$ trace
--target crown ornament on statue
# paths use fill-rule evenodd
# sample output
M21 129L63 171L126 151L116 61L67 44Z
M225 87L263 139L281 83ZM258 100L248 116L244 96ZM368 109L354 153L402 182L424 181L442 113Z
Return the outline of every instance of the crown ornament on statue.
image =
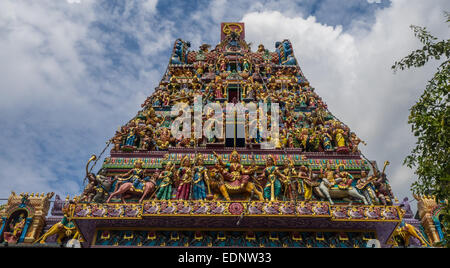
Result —
M342 164L338 164L336 167L336 169L340 171L344 171L345 169L345 165L341 163Z
M238 159L239 161L240 159L240 155L239 154L236 150L233 150L232 154L231 152L231 158L237 157Z
M144 162L140 159L138 159L134 164L135 167L142 167L144 164Z

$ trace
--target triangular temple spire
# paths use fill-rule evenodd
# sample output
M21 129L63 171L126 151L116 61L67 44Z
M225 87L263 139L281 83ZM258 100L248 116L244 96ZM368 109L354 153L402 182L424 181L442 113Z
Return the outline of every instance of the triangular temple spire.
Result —
M376 163L365 161L357 147L364 142L344 124L330 113L327 106L302 73L291 42L287 39L275 42L275 50L271 51L260 44L254 51L245 40L245 28L243 23L226 22L221 24L221 39L217 45L203 44L197 49L191 47L191 43L178 38L174 43L167 70L156 89L144 102L134 118L120 128L111 140L114 145L99 174L89 174L88 179L97 186L85 189L72 218L84 231L83 236L93 245L154 246L243 246L334 247L365 246L368 240L378 238L384 246L401 217L398 208L393 205L394 197L384 174L376 171ZM238 239L232 240L229 231L237 225L249 230L258 229L258 233L243 231L232 232ZM349 221L360 232L348 232ZM109 220L114 228L105 229L103 224ZM137 226L148 226L149 230L138 230ZM176 225L180 230L166 231ZM314 232L299 230L317 228Z

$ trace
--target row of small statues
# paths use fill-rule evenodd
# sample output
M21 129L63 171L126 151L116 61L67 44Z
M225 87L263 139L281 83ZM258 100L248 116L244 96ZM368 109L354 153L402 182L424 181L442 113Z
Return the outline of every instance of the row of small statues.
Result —
M280 123L280 134L278 142L275 146L277 148L300 148L304 151L311 152L335 151L342 152L351 152L355 153L359 152L358 147L360 143L367 144L354 134L349 128L330 116L324 109L318 109L314 112L296 115L286 110L281 110ZM174 138L169 127L172 120L171 116L159 117L152 107L143 112L139 113L137 117L124 126L119 129L111 140L114 145L112 151L133 150L141 150L145 151L156 150L166 150L170 147L204 147L209 143L224 143L225 132L225 128L222 126L222 137L206 137L194 138L194 131L192 131L191 137ZM249 137L250 127L255 125L253 121L250 121L248 112L245 115L245 130L246 144L257 144L263 141L262 134L262 130L258 130L255 137ZM212 110L202 117L202 126L207 121L216 120L214 116L214 112ZM267 120L269 125L267 130L270 132L271 115L268 115ZM194 121L191 127L195 130L195 125L199 122ZM226 121L225 113L222 122Z
M72 209L75 205L74 200L66 201L65 205L62 207L63 217L60 221L52 226L44 234L33 242L36 243L45 244L50 237L56 236L56 242L60 244L71 239L83 242L82 238L72 219L71 214ZM406 247L410 245L410 239L413 237L418 240L422 247L432 246L430 242L423 236L419 230L412 225L402 221L400 225L394 231L392 240L394 247ZM27 220L26 213L20 213L19 216L13 218L9 221L9 225L3 233L3 244L10 244L20 243L19 239L23 234ZM400 206L404 213L408 213L407 209L402 206L403 202Z
M266 167L260 172L259 167L253 164L246 168L241 163L239 154L235 150L230 156L230 161L224 163L221 157L215 153L216 163L211 169L205 166L202 154L197 154L193 162L186 155L182 160L178 168L169 160L161 172L155 172L149 176L146 172L141 161L137 161L134 167L126 173L113 177L107 177L102 171L97 176L91 173L86 173L89 182L82 195L81 201L88 202L110 202L119 196L123 203L128 198L138 197L140 202L146 199L168 200L172 199L191 200L209 200L221 197L226 200L231 200L231 197L244 198L256 198L262 201L289 200L301 200L324 199L333 204L333 200L339 199L358 200L365 204L380 204L387 205L392 204L393 195L384 172L378 172L373 166L374 174L368 177L366 171L362 171L358 179L346 171L342 165L332 169L329 165L321 168L319 173L313 173L312 169L304 165L297 169L292 161L286 161L282 167L277 167L274 156L268 156L266 160Z
M298 68L296 60L292 52L292 48L289 42L283 41L283 45L278 47L276 52L270 53L261 43L256 52L250 52L250 45L243 40L237 42L235 40L227 44L218 44L215 49L209 51L210 45L206 44L201 45L199 51L183 54L181 50L182 45L178 40L179 46L174 48L167 74L184 77L189 77L195 75L200 78L205 74L216 74L236 71L236 72L249 74L262 72L265 76L270 77L272 70L277 64L286 66ZM187 65L193 66L194 70L187 68L183 68ZM283 54L281 60L279 56L279 53ZM238 45L242 42L243 46ZM186 61L181 58L189 59Z
M161 84L152 95L148 97L142 106L145 107L158 107L171 106L178 102L184 102L192 105L195 96L202 96L202 99L208 102L222 101L228 98L228 92L231 84L235 87L239 86L242 99L250 99L256 101L269 101L283 104L288 102L297 107L303 107L314 108L324 104L321 99L308 84L301 87L296 76L291 75L288 77L283 77L283 82L277 82L274 77L268 80L267 84L256 81L251 77L241 82L230 82L222 79L221 76L215 76L215 79L207 84L202 82L196 77L190 78L188 82L179 82L177 78L171 77L167 85ZM237 102L241 98L237 97Z
M260 83L252 76L241 82L242 98L250 97L269 104L278 102L280 106L280 138L276 148L300 148L304 151L318 151L359 152L358 145L365 142L360 139L344 125L336 121L328 111L327 106L307 83L300 84L299 78L301 74L300 68L279 68L274 75L267 80L267 85L263 79ZM204 137L196 139L192 136L179 139L172 137L170 126L173 121L172 116L165 116L161 113L156 113L153 107L164 106L169 107L178 102L184 102L192 105L195 95L201 94L203 99L206 103L227 97L227 82L219 75L215 75L214 82L205 84L187 68L176 67L170 66L169 71L169 84L161 83L159 88L142 104L143 110L139 112L136 117L119 129L111 140L114 145L113 151L128 151L141 150L145 151L158 150L166 150L170 147L204 147L209 143L225 143L223 138L208 138ZM246 145L257 144L263 141L261 137L249 138L249 123L247 119L246 130ZM212 116L207 112L202 119L202 124ZM307 112L297 112L299 107L307 108ZM188 75L187 82L182 79L182 75ZM278 81L289 81L284 84ZM278 80L274 78L281 78L284 80ZM195 121L192 125L200 123ZM270 114L268 120L270 126ZM258 131L258 135L262 132Z

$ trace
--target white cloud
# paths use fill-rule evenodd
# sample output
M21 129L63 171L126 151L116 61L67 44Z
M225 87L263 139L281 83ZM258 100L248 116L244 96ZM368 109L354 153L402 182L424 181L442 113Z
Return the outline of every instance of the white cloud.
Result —
M146 12L151 12L151 13L155 12L158 1L159 0L146 0L145 2L144 0L143 6Z
M83 1L76 5L51 0L35 2L18 1L0 1L0 96L0 126L2 130L0 136L0 197L6 197L12 189L17 192L54 191L62 195L80 193L83 176L83 167L91 153L99 153L118 127L135 115L151 89L158 83L162 72L149 64L149 57L155 58L164 46L169 47L174 40L164 27L153 29L147 26L155 21L149 13L127 1L124 13L107 20L93 1ZM138 50L132 53L118 37L123 33L128 34L130 38L136 38L138 44L154 43L152 50ZM100 22L107 26L113 25L115 19L121 23L113 28L116 32L111 31L95 32L92 28ZM116 66L107 54L120 51L121 66ZM155 10L157 1L139 2L144 6L146 11ZM135 15L136 10L143 11Z

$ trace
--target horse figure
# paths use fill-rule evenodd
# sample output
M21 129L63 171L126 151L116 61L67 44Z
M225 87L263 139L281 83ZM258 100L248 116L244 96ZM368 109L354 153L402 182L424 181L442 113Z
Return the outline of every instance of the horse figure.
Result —
M112 193L110 195L106 203L109 203L112 198L120 195L122 203L126 203L125 198L128 198L132 196L140 196L139 203L142 203L145 197L154 192L156 187L156 182L153 180L149 180L140 185L142 186L140 187L136 187L135 183L131 182L126 182L120 185L118 189Z
M353 187L349 187L346 189L341 189L337 187L333 187L329 188L330 183L329 182L326 178L323 178L318 187L316 187L316 193L323 198L327 198L332 206L334 203L332 199L333 198L339 198L339 199L351 197L358 199L364 202L365 205L369 205L365 197L359 193L357 189ZM337 179L336 182L339 182L339 179Z
M365 205L369 205L365 197L366 196L361 195L356 187L350 186L353 181L353 176L344 170L345 166L341 164L337 166L334 172L328 164L327 169L324 173L322 167L320 172L322 177L322 181L320 183L318 187L315 187L315 192L322 198L327 198L332 206L334 203L332 198L344 199L345 198L350 198L350 205L352 201L351 197L361 200Z

